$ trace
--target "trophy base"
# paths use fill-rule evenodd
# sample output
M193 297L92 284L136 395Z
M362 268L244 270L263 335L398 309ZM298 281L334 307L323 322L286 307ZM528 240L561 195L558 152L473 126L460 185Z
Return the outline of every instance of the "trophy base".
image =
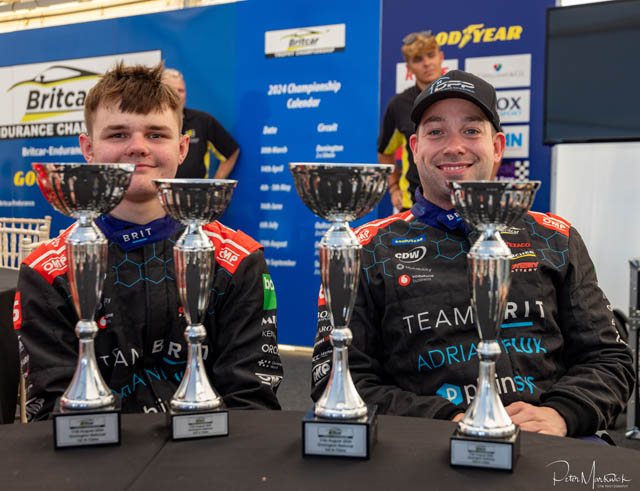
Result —
M462 434L456 430L450 439L450 466L473 467L501 470L506 470L512 472L519 456L520 440L520 428L516 426L516 431L512 436L503 438L492 438L471 436Z
M178 440L186 440L224 436L228 436L228 410L223 408L214 410L202 411L179 411L171 410L167 413L171 430L171 439L175 441Z
M69 410L60 408L60 397L56 401L52 414L54 431L53 432L55 449L113 445L119 445L121 437L120 421L121 399L116 395L115 407L92 410Z
M377 439L377 405L367 406L367 415L354 419L336 419L322 418L315 416L313 407L308 411L302 421L303 446L303 457L316 456L365 459L369 459L371 450Z

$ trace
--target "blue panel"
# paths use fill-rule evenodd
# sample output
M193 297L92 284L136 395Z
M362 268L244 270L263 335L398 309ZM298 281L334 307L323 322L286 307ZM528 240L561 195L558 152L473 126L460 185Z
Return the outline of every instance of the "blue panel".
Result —
M530 120L529 124L530 135L529 151L530 179L542 180L542 185L537 194L533 209L548 212L550 196L550 149L542 145L542 126L546 9L555 5L555 0L541 0L533 2L515 2L507 0L488 0L481 2L458 0L435 4L431 2L417 2L410 0L383 0L381 102L383 110L395 92L395 64L403 61L401 53L401 40L408 33L430 29L436 34L443 33L439 40L446 36L447 42L442 48L446 59L458 59L460 69L465 69L465 59L472 57L485 57L528 53L532 54L531 73L531 105ZM518 39L487 41L483 35L473 35L464 43L464 30L474 25L482 25L479 29L522 26L522 33ZM450 44L450 40L457 40L452 31L459 31L460 41ZM506 159L505 163L513 166L513 159ZM497 30L486 39L496 38Z

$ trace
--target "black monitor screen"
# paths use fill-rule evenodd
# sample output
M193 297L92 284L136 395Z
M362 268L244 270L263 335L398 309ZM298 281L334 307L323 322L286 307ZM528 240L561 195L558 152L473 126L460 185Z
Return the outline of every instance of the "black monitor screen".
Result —
M545 93L544 144L607 141L627 141L640 140L640 42L640 0L623 0L570 7L552 8L547 11L547 31Z

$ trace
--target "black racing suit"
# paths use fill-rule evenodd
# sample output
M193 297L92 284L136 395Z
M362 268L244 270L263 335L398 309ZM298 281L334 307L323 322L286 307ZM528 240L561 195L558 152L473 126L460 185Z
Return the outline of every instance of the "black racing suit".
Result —
M235 140L217 120L208 113L184 107L183 124L183 134L188 134L190 138L188 152L186 158L179 167L175 178L201 178L214 177L217 168L211 165L210 151L221 162L226 161L239 147Z
M350 370L359 393L368 404L378 404L381 413L448 419L465 410L476 393L478 333L474 324L467 273L467 253L477 234L471 234L454 211L445 211L426 201L418 190L412 210L369 223L355 230L363 246L361 273L351 328L354 338L349 354ZM565 419L569 436L589 435L606 428L620 412L628 400L634 377L630 348L618 336L609 302L598 286L594 269L580 234L564 220L552 215L531 212L502 235L514 255L512 262L512 281L499 341L503 351L496 364L496 387L505 405L518 401L554 408ZM312 368L312 397L317 401L328 379L332 350L327 338L332 326L321 305Z
M186 363L187 349L184 334L186 323L178 295L172 248L184 228L167 217L143 226L135 226L106 216L96 222L109 239L107 272L102 296L95 317L100 329L94 342L98 367L112 391L121 396L123 412L152 412L165 411L181 380ZM204 362L210 381L230 408L280 408L275 393L283 374L276 340L276 305L275 294L260 244L241 232L230 229L215 221L203 228L216 248L215 277L204 322L208 337L203 347ZM40 247L26 259L20 270L13 323L21 343L21 359L27 378L28 415L30 420L42 419L48 416L57 397L61 396L71 380L78 356L78 342L73 329L78 319L73 304L67 274L65 247L68 231Z

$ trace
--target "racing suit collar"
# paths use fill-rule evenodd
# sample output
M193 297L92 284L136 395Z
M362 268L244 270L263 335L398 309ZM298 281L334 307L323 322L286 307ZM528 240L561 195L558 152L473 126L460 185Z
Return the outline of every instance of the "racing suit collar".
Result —
M175 221L168 215L162 218L154 220L144 225L136 224L118 219L108 214L100 217L95 220L96 224L105 235L109 241L116 242L125 251L131 251L149 244L155 243L173 236L183 225Z
M453 208L449 210L445 210L430 202L423 196L421 187L417 187L415 194L415 203L411 209L412 215L419 221L428 225L447 231L459 231L467 235L470 233L470 229Z

